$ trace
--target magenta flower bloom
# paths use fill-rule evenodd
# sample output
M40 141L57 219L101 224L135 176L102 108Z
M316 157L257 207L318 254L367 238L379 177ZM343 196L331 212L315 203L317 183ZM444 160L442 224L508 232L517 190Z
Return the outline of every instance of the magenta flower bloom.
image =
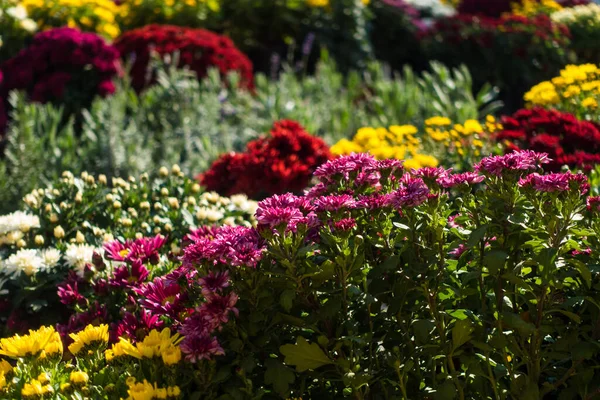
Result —
M475 169L480 172L484 172L491 175L499 176L508 171L519 172L535 171L541 168L543 164L547 164L551 161L549 158L547 153L538 153L528 150L521 150L501 156L490 156L481 160L481 162L475 165Z
M166 242L166 238L161 235L158 235L152 238L145 238L137 239L134 241L127 241L123 243L117 240L104 244L105 253L107 258L116 261L130 262L133 260L139 260L143 263L149 261L154 264L158 263L159 256L158 251Z
M320 179L321 182L329 184L341 179L348 180L350 176L350 173L357 172L355 173L367 174L378 170L378 162L371 154L361 153L357 154L353 153L350 155L341 157L327 162L316 169L314 176Z
M586 201L587 209L590 211L596 212L600 212L600 196L589 196Z
M587 178L582 174L572 174L570 171L565 173L552 173L545 175L534 173L520 179L518 185L521 187L531 187L537 191L544 192L548 192L567 191L571 189L573 182L579 192L583 185L587 183Z
M111 343L117 343L120 337L124 337L128 338L134 342L146 336L148 332L154 329L160 329L163 327L164 323L158 315L152 315L150 312L142 311L140 317L129 312L124 315L122 320L117 323L111 324L110 338Z
M435 181L440 178L448 176L451 173L452 169L446 169L442 167L436 167L438 168L430 167L425 167L417 169L410 169L413 176L421 178L425 180L427 179Z
M144 282L148 278L149 273L148 269L144 266L140 260L134 260L131 265L122 265L114 270L113 277L109 279L109 284L111 287L120 288L132 286L136 286Z
M345 218L334 222L333 225L334 230L341 231L348 231L356 227L356 220L353 218Z
M154 314L163 315L167 315L176 318L179 312L183 310L185 301L188 299L186 294L177 283L166 283L166 280L159 278L155 278L153 282L150 282L138 288L133 289L140 297L139 302L142 307Z
M429 189L422 178L416 178L406 175L402 179L399 189L393 193L390 199L391 204L396 208L399 209L406 207L414 207L420 205L428 199Z
M186 336L180 344L181 351L185 354L185 359L190 362L195 363L203 360L210 360L215 356L225 354L217 339L208 335L199 335L195 336Z
M213 294L207 297L207 302L202 304L198 310L199 312L208 316L212 319L221 323L227 323L229 320L229 314L232 313L236 316L238 316L239 312L235 305L238 300L238 296L232 292L223 296L217 294Z
M338 211L348 209L352 209L356 206L356 202L354 198L346 193L341 195L332 195L320 197L315 199L314 201L317 211L321 212L328 211Z
M266 199L259 202L255 217L259 217L267 210L275 208L296 208L305 213L312 211L316 208L311 204L310 200L305 197L296 196L290 193L279 195L274 195Z
M374 194L372 195L364 196L360 196L356 204L356 208L362 208L370 210L380 209L386 207L388 207L391 203L392 194Z
M201 239L208 239L214 237L218 229L216 226L202 226L192 231L184 237L184 241L195 242Z
M210 335L214 330L220 326L220 322L215 320L209 316L201 312L195 312L184 321L178 332L184 336L197 336Z
M457 259L468 250L468 247L464 244L460 244L458 247L450 251L449 254L453 257Z
M227 271L223 271L219 272L210 271L208 275L199 279L198 282L202 289L203 295L207 296L213 293L219 293L225 288L230 286L229 275Z
M71 271L66 281L58 285L58 296L62 304L69 305L73 305L77 304L81 305L87 302L86 298L79 292L78 283L80 280L76 274L72 271Z
M292 207L282 207L278 208L269 208L262 210L261 214L257 218L259 225L267 226L273 228L279 227L283 225L288 226L295 226L304 219L304 214L298 208Z
M200 262L220 263L232 266L245 266L254 268L262 257L262 254L265 248L262 239L256 230L252 228L224 226L216 229L214 239L202 238L185 248L183 257L184 265L188 267Z
M457 218L461 216L461 214L459 213L448 217L448 225L452 228L460 228L461 226L457 223L455 221Z
M473 172L466 172L457 174L442 176L437 179L439 185L445 188L452 188L461 185L465 184L469 185L473 185L477 183L481 183L486 177Z

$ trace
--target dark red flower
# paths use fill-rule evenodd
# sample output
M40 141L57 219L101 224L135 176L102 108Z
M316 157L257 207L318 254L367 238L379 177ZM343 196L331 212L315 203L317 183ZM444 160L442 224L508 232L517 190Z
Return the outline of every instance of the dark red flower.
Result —
M217 34L203 29L197 29L167 25L150 25L126 32L114 42L123 59L127 59L133 56L134 60L131 70L132 85L137 90L141 90L147 85L148 65L153 52L162 56L179 52L179 67L187 66L196 73L199 79L205 77L209 68L216 67L223 76L232 71L237 71L240 75L242 87L253 88L253 69L251 61L239 50L235 46L229 38Z
M250 142L245 153L229 153L222 156L214 163L208 171L197 178L208 190L212 190L224 195L244 193L251 197L261 197L267 195L289 192L298 192L306 187L314 171L317 167L331 158L328 147L322 139L314 137L306 132L301 125L294 121L282 120L274 124L269 136Z

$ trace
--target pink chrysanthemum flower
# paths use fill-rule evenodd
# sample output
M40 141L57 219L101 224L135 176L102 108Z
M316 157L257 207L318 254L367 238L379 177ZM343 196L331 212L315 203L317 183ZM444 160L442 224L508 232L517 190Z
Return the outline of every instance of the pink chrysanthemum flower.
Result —
M356 205L355 198L347 194L343 194L341 195L332 195L320 197L315 199L314 201L317 211L321 212L328 211L338 211L348 209L353 209Z
M140 260L135 260L129 265L122 265L114 269L113 276L109 280L109 285L114 288L120 288L132 286L136 286L144 282L147 278L149 274L148 269L144 266Z
M399 189L392 193L390 201L393 206L399 209L406 207L414 207L420 205L428 199L428 195L430 194L429 189L421 178L416 178L406 175L402 179Z
M486 177L473 172L466 172L457 174L442 176L437 179L439 185L445 188L450 188L465 184L469 185L473 185L477 183L481 183Z
M132 289L140 296L139 303L144 309L154 314L163 315L167 315L175 318L184 307L184 303L187 299L187 295L177 283L166 283L164 279L155 277L154 281L148 283L138 288Z
M516 171L521 172L534 171L540 169L542 165L550 162L550 160L547 153L539 153L529 150L521 150L501 156L490 156L481 160L481 162L475 165L475 169L480 172L484 172L491 175L499 176L508 171Z
M139 260L144 263L149 261L154 264L158 262L159 256L158 251L166 242L166 236L158 235L152 238L143 238L132 241L121 242L117 240L107 243L104 246L106 257L111 260L129 262L135 260Z
M197 336L186 336L180 344L181 351L185 354L185 359L190 362L195 363L203 360L211 360L214 356L223 355L225 354L217 339L208 335L199 335Z

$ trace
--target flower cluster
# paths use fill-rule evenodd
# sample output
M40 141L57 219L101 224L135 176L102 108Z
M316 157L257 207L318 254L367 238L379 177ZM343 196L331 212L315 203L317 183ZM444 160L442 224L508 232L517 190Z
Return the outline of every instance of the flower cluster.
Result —
M112 178L110 182L104 174L95 177L85 172L78 177L66 171L60 180L45 189L36 189L25 197L24 201L28 212L17 212L0 218L0 243L19 248L65 243L89 244L98 246L117 237L132 239L150 235L164 234L169 236L169 243L177 244L190 228L219 224L251 226L257 203L242 195L226 198L210 192L203 192L197 182L185 177L179 166L175 165L170 170L165 167L160 168L156 177L151 179L146 173L138 178Z
M600 39L600 5L593 3L581 5L571 8L566 8L551 15L552 20L558 23L566 25L569 29L571 33L571 37L572 47L575 51L580 62L592 63L597 64L600 60L598 54Z
M121 25L129 29L141 27L152 24L171 24L179 26L186 26L190 27L205 26L217 19L222 0L188 0L184 1L170 0L118 0L119 5L118 12L118 19Z
M437 116L425 120L425 135L417 137L418 131L416 127L411 125L397 126L392 126L388 129L382 128L361 128L351 141L343 139L330 148L333 155L348 155L352 153L368 152L381 160L391 158L403 160L405 168L437 167L439 163L437 156L453 167L457 166L463 168L487 150L489 139L494 132L501 128L493 116L488 116L483 124L475 120L468 120L461 124L456 124L446 117ZM424 155L423 151L431 155Z
M37 34L30 45L5 63L0 68L4 77L0 90L0 97L6 100L9 90L26 90L32 101L45 102L51 101L64 103L68 111L73 112L88 106L96 95L105 96L114 92L115 88L112 81L118 70L118 53L115 48L106 44L102 38L92 33L85 33L69 28L57 28Z
M143 341L145 354L155 350L169 361L167 369L161 366L159 362L153 361L144 365L137 359L139 354L136 348L125 339L121 341L123 351L115 362L112 350L108 350L108 334L106 325L88 325L81 332L71 335L73 342L69 347L69 352L72 358L68 361L63 361L63 345L57 332L51 327L44 326L37 330L30 330L28 334L22 336L18 335L0 340L0 354L3 358L0 362L0 394L5 398L39 399L44 398L87 398L90 393L96 393L95 398L107 399L116 397L134 400L145 399L180 399L183 391L177 384L187 385L185 373L176 374L174 367L180 357L180 349L175 343L181 339L176 335L172 336L168 329L161 332L154 330L149 333ZM155 375L145 372L146 367L160 374Z
M598 116L598 102L600 98L600 70L595 64L584 64L580 65L568 65L560 71L560 75L555 77L550 80L541 82L534 86L524 95L524 99L529 106L539 106L553 108L563 112L567 112L575 115L580 118L584 119L593 118Z
M417 128L411 125L405 125L401 126L395 125L388 128L375 128L367 127L359 129L351 141L343 139L330 148L333 155L348 155L354 153L369 153L381 160L392 158L405 161L405 166L413 168L428 167L437 167L439 162L434 156L418 153L422 148L421 140L415 136L418 132Z
M21 4L27 11L32 19L38 22L40 29L44 30L58 27L67 26L73 28L77 28L83 31L93 32L112 40L119 35L120 31L115 19L118 9L118 7L113 0L59 0L55 1L33 0L21 0Z
M571 114L535 107L537 108L520 110L511 116L506 116L502 118L503 129L497 133L496 138L510 150L519 149L529 149L548 153L553 161L545 167L550 170L557 171L564 165L579 168L590 169L596 164L600 163L600 129L593 123L579 120Z
M522 0L520 1L516 1L511 4L511 8L512 14L517 15L528 17L535 16L541 14L551 15L555 12L562 10L563 8L559 3L554 0Z
M84 173L80 178L68 173L47 189L37 189L24 199L29 212L18 212L0 217L0 273L6 281L3 287L6 292L2 296L0 318L8 323L9 330L21 330L41 318L57 318L53 314L59 302L75 306L88 312L79 318L76 325L80 327L104 314L104 308L96 308L95 300L87 292L104 294L113 290L131 289L134 282L141 284L155 278L149 267L177 257L191 229L195 232L214 225L252 225L257 204L242 194L226 198L210 192L202 193L199 184L185 177L177 165L170 170L161 168L156 179L149 179L146 174L139 179L114 178L110 184L105 176L94 177ZM102 246L107 242L107 259L124 264L106 270L110 262L103 258ZM40 306L38 298L45 298L44 305ZM91 286L90 279L101 280ZM156 321L148 321L148 326L153 327ZM14 296L25 292L26 296Z
M170 366L180 361L183 354L189 362L196 363L225 353L215 335L229 321L231 313L237 315L237 295L229 289L230 281L227 270L217 272L212 270L203 275L189 267L189 254L199 255L199 250L185 252L183 267L172 257L166 257L165 237L157 236L129 241L115 241L104 244L104 259L97 253L87 266L85 275L71 274L58 287L58 296L62 304L73 310L68 323L59 325L58 329L65 340L74 339L85 326L92 321L106 324L106 340L115 344L106 354L108 361L127 355L140 359L162 358L165 365ZM202 228L191 232L186 239L186 244L191 243L197 247L214 237L213 247L203 249L221 262L231 266L249 266L261 257L257 234L249 228L224 226L220 228ZM170 337L171 330L180 332L185 337L179 340L177 335ZM155 329L163 329L160 335L151 333ZM68 349L79 347L76 340ZM172 346L181 342L181 349Z
M315 168L330 158L329 149L322 139L314 137L307 133L301 125L294 121L283 120L275 123L268 136L256 140L248 143L245 153L230 153L222 156L214 162L209 170L199 176L200 183L209 190L213 190L224 195L243 193L253 198L289 191L299 192L306 187Z
M460 15L453 17L440 19L424 34L422 43L429 58L439 60L447 64L457 66L465 63L473 75L474 81L479 85L489 82L503 89L508 101L517 103L522 100L513 93L521 93L524 87L528 87L542 79L547 79L556 74L560 68L566 64L568 59L567 50L570 42L568 28L564 25L556 24L547 15L538 15L532 18L513 15L497 19L470 15ZM496 1L487 1L479 2L491 10Z
M134 61L131 69L132 86L139 91L148 84L148 66L152 54L156 53L161 56L169 55L178 52L178 67L187 67L196 73L199 79L205 77L209 68L217 68L222 75L235 71L240 75L240 84L245 87L253 88L253 76L252 63L233 43L229 38L203 29L196 29L166 25L151 25L132 30L125 33L115 42L115 46L126 60L133 56Z

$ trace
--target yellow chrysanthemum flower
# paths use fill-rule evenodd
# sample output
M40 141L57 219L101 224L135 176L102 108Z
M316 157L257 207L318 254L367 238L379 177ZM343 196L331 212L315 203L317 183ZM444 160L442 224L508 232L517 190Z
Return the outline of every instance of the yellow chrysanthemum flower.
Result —
M32 397L37 398L41 397L46 394L54 391L51 385L44 385L34 378L31 382L25 384L22 389L21 394L24 398Z
M306 0L306 4L311 7L317 8L318 7L327 7L329 4L329 0Z
M55 331L53 327L42 327L36 331L30 330L28 335L21 336L19 334L9 338L0 339L0 354L12 358L18 358L30 356L44 356L60 352L62 353L62 342L59 334Z
M92 345L100 344L104 344L108 343L109 338L108 329L108 325L104 324L99 326L88 325L84 330L77 333L72 333L69 335L74 341L68 348L71 353L75 355L81 351L84 347Z
M69 378L70 382L76 385L82 385L88 382L89 378L88 374L86 372L82 371L74 371L70 373L70 377Z

